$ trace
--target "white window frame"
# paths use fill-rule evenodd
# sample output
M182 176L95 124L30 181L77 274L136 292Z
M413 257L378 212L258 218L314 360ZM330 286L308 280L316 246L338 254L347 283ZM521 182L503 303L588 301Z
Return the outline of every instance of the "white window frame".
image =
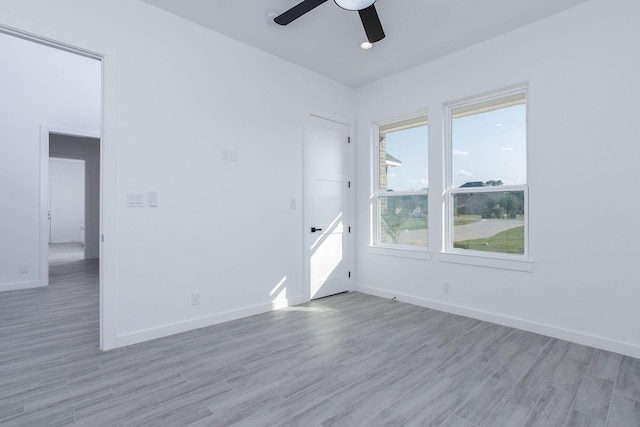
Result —
M440 260L445 262L449 262L525 271L533 271L533 265L529 255L529 190L528 185L529 167L528 144L529 146L528 106L529 98L528 85L524 84L515 87L465 99L466 100L452 102L444 105L445 131L445 165L444 170L445 196L444 239ZM517 95L523 94L525 98L526 113L526 141L527 147L526 166L527 170L526 177L527 183L523 185L506 185L494 187L469 187L461 188L453 186L453 157L452 128L452 110L458 109ZM453 243L454 195L466 193L495 193L498 192L524 192L524 253L518 254L472 250L473 249L454 248Z
M372 204L372 218L371 239L369 247L369 253L419 259L430 259L428 241L425 247L411 245L393 244L380 242L380 234L381 222L380 205L379 201L380 197L397 196L406 196L427 195L427 207L429 204L429 190L411 191L404 191L382 192L380 188L380 129L386 126L397 124L398 130L402 129L403 121L411 125L406 128L414 127L416 121L423 119L428 127L428 116L426 111L421 111L416 113L396 118L375 123L372 127L373 156L372 161L373 165L372 169L373 173ZM428 212L427 224L429 224L429 216ZM427 171L429 171L429 164L427 164ZM429 142L427 138L427 150Z

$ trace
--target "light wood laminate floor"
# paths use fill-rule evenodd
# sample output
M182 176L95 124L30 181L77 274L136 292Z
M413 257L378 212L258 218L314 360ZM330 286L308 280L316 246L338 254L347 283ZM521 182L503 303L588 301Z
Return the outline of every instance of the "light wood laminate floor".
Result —
M357 293L342 294L288 309L263 314L104 353L98 350L98 306L97 261L52 264L50 288L0 293L0 426L53 426L69 424L87 426L359 426L613 426L640 426L640 360L480 321Z

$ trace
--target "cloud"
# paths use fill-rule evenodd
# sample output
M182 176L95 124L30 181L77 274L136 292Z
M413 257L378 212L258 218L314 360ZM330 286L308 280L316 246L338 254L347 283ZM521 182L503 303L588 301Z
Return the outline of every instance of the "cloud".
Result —
M504 151L511 151L511 152L515 151L514 148L510 147L502 147L501 150Z
M409 177L410 178L407 178L408 183L413 187L415 186L428 187L428 179L422 178L418 179Z
M470 172L462 169L455 172L455 176L462 176L469 177L474 175Z
M464 156L468 156L470 153L467 151L453 150L452 153L453 155Z
M388 178L395 178L397 175L394 173L389 173L388 176Z

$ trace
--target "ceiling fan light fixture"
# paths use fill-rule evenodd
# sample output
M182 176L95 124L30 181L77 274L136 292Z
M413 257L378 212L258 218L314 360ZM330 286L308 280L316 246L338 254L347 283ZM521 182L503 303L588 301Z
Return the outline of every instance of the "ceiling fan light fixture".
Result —
M360 46L361 49L366 50L371 49L373 47L373 43L372 43L368 41L365 41L361 43Z
M275 18L281 14L278 10L272 9L270 9L265 12L267 18L271 20L275 19Z
M340 7L347 10L357 11L365 9L370 6L374 4L376 0L334 0L335 3Z

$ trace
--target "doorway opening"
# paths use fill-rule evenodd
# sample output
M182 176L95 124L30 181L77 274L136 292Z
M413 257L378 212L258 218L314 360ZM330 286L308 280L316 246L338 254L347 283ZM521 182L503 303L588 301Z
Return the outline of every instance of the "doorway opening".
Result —
M49 127L43 137L48 137L49 167L48 173L49 183L48 218L49 222L48 259L49 264L99 258L100 225L100 138L86 136L87 132L69 129L64 133L53 133Z
M49 244L81 245L80 262L91 263L92 296L99 298L100 311L92 310L100 325L99 335L90 338L99 342L99 348L106 348L103 327L105 315L103 295L102 269L98 267L101 249L102 221L102 148L100 142L103 125L104 107L104 56L36 33L32 25L29 31L7 26L3 21L0 25L0 44L7 64L3 69L3 92L5 96L0 104L6 111L3 129L7 136L7 152L12 155L0 160L3 172L12 177L12 181L5 181L3 191L13 203L7 205L10 220L6 222L0 249L4 253L6 248L18 247L7 252L15 255L7 261L18 266L12 276L0 277L0 290L16 290L49 286ZM70 194L71 187L77 187L75 179L60 183L61 174L76 176L82 174L80 196ZM57 146L55 139L75 139L65 143L77 149L66 150ZM60 171L61 159L73 170ZM74 275L67 274L55 277L66 281ZM67 211L69 201L75 208L72 213ZM92 152L82 151L88 145L92 146ZM50 170L56 170L50 179ZM10 227L21 232L11 232Z
M49 250L48 258L49 264L75 261L85 259L85 176L86 162L82 159L55 157L50 156L49 163L49 242L48 246Z

